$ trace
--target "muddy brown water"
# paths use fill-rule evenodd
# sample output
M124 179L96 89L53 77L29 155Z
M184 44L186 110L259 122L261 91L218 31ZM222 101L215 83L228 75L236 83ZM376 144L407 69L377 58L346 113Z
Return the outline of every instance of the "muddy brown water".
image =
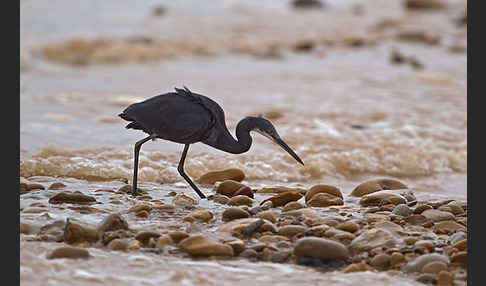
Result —
M186 172L195 179L206 172L239 167L246 175L244 183L254 188L279 185L308 188L321 183L338 186L346 197L360 183L370 178L387 177L406 183L419 199L444 199L467 200L467 150L466 53L451 52L450 45L466 45L466 32L453 21L463 13L466 1L445 1L447 8L435 11L413 13L405 10L399 1L330 1L323 11L294 12L285 1L278 4L272 1L215 1L203 4L187 1L174 3L164 2L168 13L156 18L151 12L157 1L138 3L131 1L85 1L81 3L21 1L20 146L20 177L47 187L56 182L63 182L68 190L97 196L100 212L83 213L69 207L49 205L46 200L58 191L47 190L21 195L20 208L24 209L35 203L46 204L45 211L37 213L20 213L20 221L41 225L70 217L94 224L99 223L107 214L128 209L141 201L119 194L94 192L99 189L117 190L126 181L131 182L134 143L145 136L141 132L124 129L126 123L115 116L128 105L184 85L217 101L225 111L227 124L232 134L239 120L245 116L261 114L271 119L281 136L306 163L303 167L265 138L256 133L251 151L240 155L227 154L200 143L191 145L186 162ZM89 283L105 285L181 285L246 284L267 285L360 285L364 282L385 285L401 280L400 285L417 285L413 280L370 272L346 274L335 272L323 273L308 267L289 264L253 263L245 259L225 260L198 260L141 252L122 253L93 248L89 249L94 258L87 261L46 259L45 254L59 244L30 241L21 233L20 254L21 283L27 285L83 285ZM210 56L183 55L174 59L74 66L49 61L38 55L39 47L76 38L128 37L134 35L157 38L185 37L196 43L211 42L210 46L223 48ZM196 196L175 170L183 145L158 140L144 144L140 156L139 185L150 192L152 199L169 204L173 198L165 195L172 190ZM155 219L143 219L128 215L127 220L131 227L143 229L170 228L196 233L215 231L181 221L186 212L181 210ZM441 36L438 44L397 40L397 34L410 28ZM248 38L250 52L245 54L232 53L227 40L243 34ZM390 56L394 49L419 60L424 68L391 63ZM279 41L281 58L251 56L268 47L269 39ZM310 39L317 43L310 52L296 53L291 48L295 41ZM376 38L376 44L355 47L341 44L344 38ZM201 200L199 205L217 214L224 210L223 206ZM379 22L393 23L378 32L375 27ZM202 192L212 193L212 186L201 186ZM110 203L114 199L120 200L121 204ZM258 202L267 196L257 195Z

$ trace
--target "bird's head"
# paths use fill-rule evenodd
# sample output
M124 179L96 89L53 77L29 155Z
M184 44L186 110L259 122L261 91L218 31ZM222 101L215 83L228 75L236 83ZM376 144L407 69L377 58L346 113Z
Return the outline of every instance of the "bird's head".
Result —
M272 123L268 120L262 117L252 117L252 124L251 131L254 131L268 138L278 145L286 151L296 160L303 165L304 165L303 161L299 157L283 140L278 133Z

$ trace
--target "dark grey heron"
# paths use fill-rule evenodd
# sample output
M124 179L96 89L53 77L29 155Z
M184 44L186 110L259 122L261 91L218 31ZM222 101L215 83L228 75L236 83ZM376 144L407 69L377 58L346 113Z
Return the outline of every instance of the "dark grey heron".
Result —
M132 191L135 196L137 192L137 179L139 152L142 145L149 140L158 138L180 143L185 145L178 167L179 174L185 179L201 198L206 197L191 180L184 171L184 162L190 144L201 142L220 150L234 154L240 154L248 151L252 143L250 131L255 131L274 141L300 163L304 164L294 151L283 141L270 121L261 117L246 117L239 121L236 130L236 141L226 127L223 109L215 102L209 98L200 94L194 93L184 86L184 89L175 88L175 91L152 97L144 101L130 105L119 115L123 119L131 122L125 128L141 130L150 135L134 144L134 163L133 186Z

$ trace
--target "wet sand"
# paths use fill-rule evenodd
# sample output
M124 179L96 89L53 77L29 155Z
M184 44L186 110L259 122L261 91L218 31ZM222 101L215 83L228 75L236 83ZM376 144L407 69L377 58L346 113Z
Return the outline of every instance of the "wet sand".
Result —
M200 8L188 2L177 4L165 3L166 13L154 16L155 3L138 4L114 1L62 4L21 1L20 169L21 183L42 185L43 190L32 189L20 194L20 221L34 230L21 232L21 283L36 285L74 283L123 284L214 284L224 280L245 285L259 276L259 285L317 283L323 279L332 285L356 285L364 280L385 285L398 278L390 270L400 270L403 265L364 272L343 273L344 268L355 262L352 257L336 272L298 264L293 255L284 263L266 262L261 249L257 261L237 256L231 259L218 257L195 259L174 245L175 255L166 249L158 253L147 245L127 251L113 251L101 242L72 244L87 249L93 257L88 260L46 259L47 253L67 242L53 242L35 229L68 218L94 227L110 214L120 212L133 231L126 241L137 241L134 234L141 231L183 231L191 235L202 234L221 238L216 228L224 224L222 214L230 206L200 199L196 206L186 207L174 204L172 191L197 197L176 170L183 146L162 140L146 143L141 150L139 184L150 197L134 198L118 190L132 180L133 144L145 136L141 132L124 129L126 122L115 116L128 105L185 85L194 91L209 96L222 106L231 134L240 119L248 115L263 115L273 122L281 136L305 162L304 168L265 138L256 133L251 151L240 155L227 154L200 143L191 146L186 162L186 172L195 180L207 172L238 167L245 175L244 184L255 190L271 186L285 186L307 190L318 184L333 185L344 195L343 206L310 207L303 197L298 202L325 217L331 212L343 211L345 220L362 222L355 238L376 224L362 215L368 209L350 194L360 183L377 178L392 178L405 184L414 194L418 205L428 203L439 209L438 202L451 199L463 204L467 199L467 176L466 27L456 22L463 14L466 1L443 1L444 8L414 11L404 8L401 1L391 2L329 1L322 10L296 11L287 3L218 1ZM62 191L76 192L95 197L98 203L88 207L74 203L50 204L48 199ZM151 205L171 205L173 212L151 211L145 218L126 212L132 207L143 203ZM435 234L433 240L439 253L446 253L444 242L452 233L436 234L433 223L422 230L425 237ZM183 219L198 210L209 210L215 217L205 223ZM456 285L462 285L461 266L452 264L447 268L456 278ZM421 285L414 281L419 275L399 274L403 285ZM455 216L452 221L467 226L467 209ZM256 194L253 207L276 194ZM215 185L202 185L201 189L206 195L215 194ZM392 208L383 203L378 211L390 218ZM56 181L66 186L58 190L47 190ZM293 248L301 235L288 239ZM244 240L249 249L257 242ZM273 208L281 214L283 206ZM275 223L278 229L286 223ZM348 248L351 240L342 242ZM366 263L376 254L370 253ZM417 256L427 254L416 250Z

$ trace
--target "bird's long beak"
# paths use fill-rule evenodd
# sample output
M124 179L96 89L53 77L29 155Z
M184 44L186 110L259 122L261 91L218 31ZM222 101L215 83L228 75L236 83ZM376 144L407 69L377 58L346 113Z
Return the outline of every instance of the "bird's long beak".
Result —
M273 138L272 136L273 141L283 148L286 151L296 160L303 165L305 164L303 162L296 153L280 138Z

